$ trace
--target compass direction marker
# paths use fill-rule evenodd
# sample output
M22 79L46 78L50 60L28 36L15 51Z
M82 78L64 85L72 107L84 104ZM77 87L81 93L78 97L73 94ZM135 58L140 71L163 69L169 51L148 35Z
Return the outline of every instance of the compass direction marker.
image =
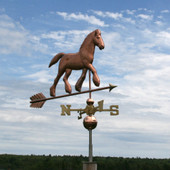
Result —
M104 100L102 100L98 102L98 106L94 107L93 105L87 105L86 108L82 109L71 109L71 105L60 105L61 107L61 115L63 116L67 115L69 116L71 115L71 111L77 111L79 114L78 119L81 119L82 118L82 114L86 113L88 115L94 115L97 111L100 112L106 111L110 111L110 115L113 116L113 115L117 115L119 114L118 105L111 105L109 109L103 109L103 106Z
M69 94L61 95L53 97L46 98L42 93L37 93L39 94L34 95L31 97L30 98L31 101L29 102L31 103L30 107L37 108L42 108L45 102L45 101L50 100L61 98L66 97L77 95L83 94L85 93L89 93L102 90L109 89L109 93L113 88L116 88L117 86L110 84L109 85L109 86L104 87L100 88L85 90L87 91L78 92Z

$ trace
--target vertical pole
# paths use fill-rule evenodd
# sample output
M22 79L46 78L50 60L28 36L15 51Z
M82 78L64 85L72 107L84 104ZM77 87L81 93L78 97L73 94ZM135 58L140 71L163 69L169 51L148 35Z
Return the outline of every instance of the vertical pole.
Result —
M89 162L93 162L93 152L92 139L92 129L89 129ZM91 73L89 69L89 90L91 90ZM89 92L89 97L91 100L91 92Z
M93 162L93 151L92 138L92 129L89 129L89 162Z
M91 73L89 69L89 90L91 90ZM89 97L91 100L91 92L89 92Z
M84 162L83 165L83 170L97 170L97 165L94 161L93 163L93 152L92 137L92 129L88 129L89 131L89 162ZM91 90L91 73L89 69L89 90ZM92 96L91 93L92 92L89 92L89 96L90 100Z
M84 162L83 165L83 170L97 170L97 163L93 162L93 152L92 137L92 129L89 129L89 162Z

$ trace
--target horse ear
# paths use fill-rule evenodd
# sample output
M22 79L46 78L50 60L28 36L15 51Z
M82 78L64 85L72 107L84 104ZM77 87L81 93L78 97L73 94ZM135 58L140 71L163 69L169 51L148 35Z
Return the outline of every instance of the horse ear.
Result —
M100 30L98 29L96 29L95 32L95 36L99 34L100 34Z

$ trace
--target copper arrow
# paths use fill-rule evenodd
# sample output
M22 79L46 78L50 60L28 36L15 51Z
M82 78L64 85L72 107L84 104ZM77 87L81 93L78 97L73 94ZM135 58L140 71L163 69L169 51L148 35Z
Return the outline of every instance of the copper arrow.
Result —
M110 86L99 88L93 89L80 92L73 93L69 94L61 95L53 97L46 98L42 93L37 93L39 94L34 95L31 97L29 98L31 99L30 103L31 103L30 107L39 108L40 108L44 105L45 101L55 99L66 97L77 95L79 95L85 93L93 92L102 90L109 89L109 93L113 88L117 87L117 86L110 84L108 85Z

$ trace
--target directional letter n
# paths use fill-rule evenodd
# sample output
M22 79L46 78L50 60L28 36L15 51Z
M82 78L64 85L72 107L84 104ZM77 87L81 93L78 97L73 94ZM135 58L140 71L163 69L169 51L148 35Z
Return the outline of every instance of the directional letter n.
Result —
M61 115L64 116L67 114L69 117L70 113L70 109L71 105L65 105L67 106L63 105L60 105L62 109L62 111Z

